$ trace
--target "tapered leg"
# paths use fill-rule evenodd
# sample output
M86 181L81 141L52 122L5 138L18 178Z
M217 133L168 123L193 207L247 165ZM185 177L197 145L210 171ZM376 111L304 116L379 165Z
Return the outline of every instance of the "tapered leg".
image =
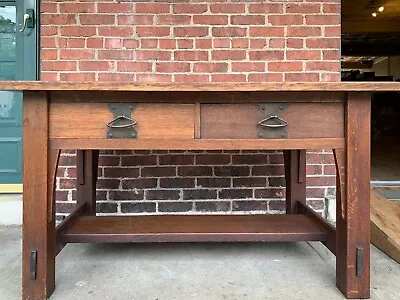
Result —
M47 299L53 291L55 286L55 225L54 184L59 154L58 150L49 150L48 143L48 100L45 92L24 92L24 101L23 164L23 228L22 299Z
M286 214L293 214L297 213L296 202L301 201L305 203L306 199L306 150L283 150L284 158L285 169L286 189Z
M77 202L79 203L86 202L86 215L96 215L96 184L97 178L98 166L99 150L78 150L77 153Z
M334 151L337 170L337 234L336 257L336 276L337 286L347 298L369 298L370 292L370 251L369 247L370 241L370 147L370 95L366 93L349 93L346 105L346 149Z

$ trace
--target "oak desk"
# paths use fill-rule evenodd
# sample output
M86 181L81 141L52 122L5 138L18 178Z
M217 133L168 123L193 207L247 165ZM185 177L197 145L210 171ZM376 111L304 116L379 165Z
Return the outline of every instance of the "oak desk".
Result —
M222 242L253 241L320 241L336 255L336 279L338 287L347 298L368 298L370 293L369 236L370 142L370 91L400 90L399 83L340 83L312 84L308 83L286 84L125 84L103 83L0 82L0 90L20 90L24 91L23 142L24 159L23 230L23 260L22 275L23 299L46 299L55 289L55 257L67 243L100 242L177 242L218 241ZM95 217L95 191L99 149L170 149L205 150L244 149L249 150L282 149L284 154L287 194L286 215L228 216L127 216ZM306 205L305 149L333 149L337 170L337 228L332 227ZM55 228L54 185L60 149L77 149L77 203L75 211Z

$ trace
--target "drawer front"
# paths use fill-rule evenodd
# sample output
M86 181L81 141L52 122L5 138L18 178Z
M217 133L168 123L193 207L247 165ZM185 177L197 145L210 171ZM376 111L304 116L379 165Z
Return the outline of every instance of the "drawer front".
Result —
M135 129L138 139L168 139L172 138L187 139L194 139L194 104L188 104L150 103L134 103L134 110L131 114L131 118L136 121ZM108 130L107 124L115 118L107 103L69 103L55 102L50 104L50 120L49 129L51 138L87 138L106 139Z
M291 138L295 139L306 138L340 138L344 137L344 103L286 103L282 104L281 110L277 109L281 105L278 103L266 103L263 110L261 104L253 103L247 104L205 104L201 105L200 119L201 138L208 139L256 139L261 137L266 138ZM261 126L258 122L270 118L262 123L268 126ZM276 127L269 125L280 125Z

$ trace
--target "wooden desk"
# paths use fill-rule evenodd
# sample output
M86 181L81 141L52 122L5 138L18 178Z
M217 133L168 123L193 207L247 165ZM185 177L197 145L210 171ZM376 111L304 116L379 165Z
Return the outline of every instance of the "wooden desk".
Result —
M369 239L370 91L400 90L400 84L396 83L262 84L153 84L79 83L0 82L0 90L24 90L24 137L23 258L23 299L44 299L52 293L55 287L55 257L66 243L129 242L184 242L211 241L215 242L262 241L322 241L336 256L336 275L338 287L347 298L368 298L370 288ZM99 149L219 149L284 149L285 172L287 191L287 215L227 216L129 216L95 217L95 190ZM333 149L337 168L337 229L333 228L306 205L305 149ZM72 214L55 228L54 184L60 149L78 149L77 205Z

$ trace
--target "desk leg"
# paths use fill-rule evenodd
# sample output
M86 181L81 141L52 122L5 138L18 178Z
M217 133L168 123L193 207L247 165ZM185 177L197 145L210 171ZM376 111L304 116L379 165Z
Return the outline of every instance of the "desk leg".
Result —
M334 150L337 169L337 234L336 257L336 282L338 287L347 298L369 298L370 290L370 192L370 95L366 93L349 93L346 108L346 149Z
M77 202L79 203L86 202L86 215L96 215L96 185L98 169L99 150L78 150L77 153Z
M48 144L48 100L45 92L24 92L24 111L23 150L24 154L23 161L23 240L22 267L22 299L46 299L53 292L55 285L55 224L54 183L59 154L58 150L49 151Z
M297 200L305 203L306 199L306 150L283 150L285 170L286 188L286 214L293 214L297 213Z

